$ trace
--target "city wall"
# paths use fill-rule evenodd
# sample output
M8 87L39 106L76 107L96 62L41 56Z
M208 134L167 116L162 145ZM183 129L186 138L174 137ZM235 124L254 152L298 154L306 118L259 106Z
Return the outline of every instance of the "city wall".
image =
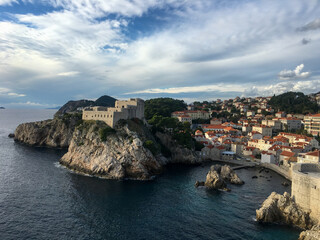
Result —
M302 164L300 163L293 166L292 171L292 191L291 195L295 200L297 204L298 204L307 211L311 211L310 216L317 221L320 222L320 164L305 164L307 163Z

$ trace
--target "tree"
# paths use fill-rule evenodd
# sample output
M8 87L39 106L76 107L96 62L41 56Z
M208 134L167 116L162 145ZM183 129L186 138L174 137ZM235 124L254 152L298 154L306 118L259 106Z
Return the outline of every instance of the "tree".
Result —
M155 115L166 117L171 117L171 113L175 111L180 111L185 110L187 105L186 104L183 100L174 99L170 98L157 98L153 99L147 100L145 102L145 115L146 119L150 119Z
M320 108L319 107L316 102L311 101L309 97L305 95L301 92L288 92L277 96L273 96L269 102L270 105L275 109L289 113L299 114L314 113L318 112Z

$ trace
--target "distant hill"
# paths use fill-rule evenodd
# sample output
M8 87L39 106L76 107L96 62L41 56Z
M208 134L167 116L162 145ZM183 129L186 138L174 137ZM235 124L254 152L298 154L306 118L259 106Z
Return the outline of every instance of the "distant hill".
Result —
M0 107L0 109L6 109L4 107Z
M288 92L277 96L273 96L269 102L269 106L270 105L277 111L284 111L287 113L303 114L310 113L317 113L320 109L318 105L314 102L312 102L308 96L303 94L302 92Z
M115 105L115 103L116 99L107 95L103 95L105 96L102 96L95 101L95 106L101 106L110 107L114 107Z
M110 107L114 107L116 99L112 97L105 95L97 99L96 101L88 100L69 101L60 108L55 115L59 115L70 112L73 112L80 108L91 106L99 106Z

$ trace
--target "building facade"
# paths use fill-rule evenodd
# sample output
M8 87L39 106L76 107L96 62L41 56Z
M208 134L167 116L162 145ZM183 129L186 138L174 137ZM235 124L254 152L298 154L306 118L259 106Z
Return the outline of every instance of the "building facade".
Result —
M113 128L117 122L121 119L128 119L135 118L144 119L144 101L139 98L134 98L136 99L123 100L115 102L115 107L102 107L98 106L85 108L83 111L82 118L84 120L97 120L104 121L108 125Z
M306 116L304 117L304 121L305 129L308 133L313 135L314 136L320 135L320 114L314 114L316 115L312 115Z

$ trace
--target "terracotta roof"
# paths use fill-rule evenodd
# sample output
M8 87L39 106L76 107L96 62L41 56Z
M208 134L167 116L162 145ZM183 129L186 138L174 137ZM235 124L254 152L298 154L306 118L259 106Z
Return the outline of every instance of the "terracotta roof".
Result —
M317 150L317 151L307 153L306 155L313 156L320 157L320 151Z
M283 151L280 155L289 157L293 157L295 154L294 152Z

